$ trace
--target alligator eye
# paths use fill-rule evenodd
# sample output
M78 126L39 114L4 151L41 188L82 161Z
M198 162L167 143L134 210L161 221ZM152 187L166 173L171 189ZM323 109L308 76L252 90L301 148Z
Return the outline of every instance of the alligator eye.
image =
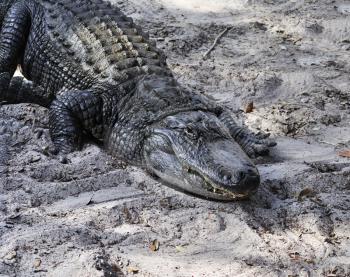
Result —
M194 140L198 139L198 135L197 131L190 127L187 127L184 131L186 136L192 140Z

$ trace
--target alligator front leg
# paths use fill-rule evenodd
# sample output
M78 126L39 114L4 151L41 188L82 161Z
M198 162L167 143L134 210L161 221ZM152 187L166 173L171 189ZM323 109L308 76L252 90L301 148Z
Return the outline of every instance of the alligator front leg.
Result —
M12 6L8 11L2 24L0 36L0 101L6 101L9 86L10 86L11 79L17 67L18 61L23 54L30 27L31 17L30 13L24 2L20 1L12 5Z
M239 143L242 148L247 154L249 157L253 158L259 156L267 155L269 152L269 148L275 146L276 142L269 138L269 134L256 134L251 131L246 127L239 126L232 117L229 112L225 111L218 117L224 124L229 131L232 137Z
M102 114L103 110L103 106L101 97L96 95L89 91L69 91L61 95L55 100L51 104L49 115L50 135L55 147L56 151L65 154L72 152L80 148L82 142L81 138L83 133L87 133L92 135L96 138L101 138L103 131L103 119Z

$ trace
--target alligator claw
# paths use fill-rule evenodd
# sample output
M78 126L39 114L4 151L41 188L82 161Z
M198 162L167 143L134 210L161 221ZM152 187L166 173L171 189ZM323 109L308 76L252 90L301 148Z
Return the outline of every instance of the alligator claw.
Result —
M269 148L273 147L277 145L276 141L270 138L268 138L270 134L262 134L258 133L258 134L251 133L242 141L240 143L243 149L247 154L249 157L254 158L260 156L265 156L269 154Z
M270 147L273 147L277 145L277 142L275 140L271 139L271 141L270 139L267 145Z
M65 153L64 152L59 150L57 147L53 146L43 147L43 153L46 155L51 155L56 156L60 163L64 164L68 164L70 161L67 157Z
M276 141L272 139L268 138L269 139L263 139L255 138L254 141L257 144L265 145L269 147L273 147L277 145Z
M266 139L270 137L270 133L266 133L262 132L259 131L255 136L257 137L255 138L262 139Z
M67 154L71 153L74 150L70 147L63 147L65 148L54 146L50 146L43 150L50 155L56 156L60 163L65 164L67 164L71 161L67 158Z
M232 117L229 112L224 111L219 117L219 118L224 124L228 129L230 134L235 141L239 144L249 157L254 158L258 156L264 156L269 154L269 148L274 147L277 143L273 139L269 138L271 134L262 132L254 133L245 126L239 126Z

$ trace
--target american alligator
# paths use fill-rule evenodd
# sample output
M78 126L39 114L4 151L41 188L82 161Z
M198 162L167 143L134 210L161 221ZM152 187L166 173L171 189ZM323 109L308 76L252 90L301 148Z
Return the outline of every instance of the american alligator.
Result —
M249 157L265 154L275 143L264 135L257 135L235 123L229 112L204 95L180 86L166 64L165 57L139 28L115 6L101 0L2 0L0 4L0 20L2 24L0 38L0 101L7 104L24 103L33 103L49 108L49 128L53 144L59 153L67 154L80 148L84 136L89 135L102 142L107 152L130 164L140 166L172 187L206 198L228 200L246 197L256 190L260 182L258 171ZM24 77L13 75L18 66Z

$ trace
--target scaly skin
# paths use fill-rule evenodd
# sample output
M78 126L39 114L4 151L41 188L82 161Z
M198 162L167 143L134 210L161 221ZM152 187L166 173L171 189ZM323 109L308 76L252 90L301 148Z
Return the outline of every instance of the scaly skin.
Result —
M56 149L62 153L68 153L80 148L83 134L87 133L104 142L105 147L109 153L132 164L140 166L159 177L173 187L207 198L230 200L246 196L255 191L259 183L258 171L248 157L268 153L268 148L276 144L270 140L256 135L236 124L228 112L200 94L182 88L175 80L165 61L165 57L139 28L117 8L100 0L5 0L0 3L0 18L2 25L0 36L0 100L9 103L35 103L50 109L50 134ZM19 64L24 77L12 77Z

